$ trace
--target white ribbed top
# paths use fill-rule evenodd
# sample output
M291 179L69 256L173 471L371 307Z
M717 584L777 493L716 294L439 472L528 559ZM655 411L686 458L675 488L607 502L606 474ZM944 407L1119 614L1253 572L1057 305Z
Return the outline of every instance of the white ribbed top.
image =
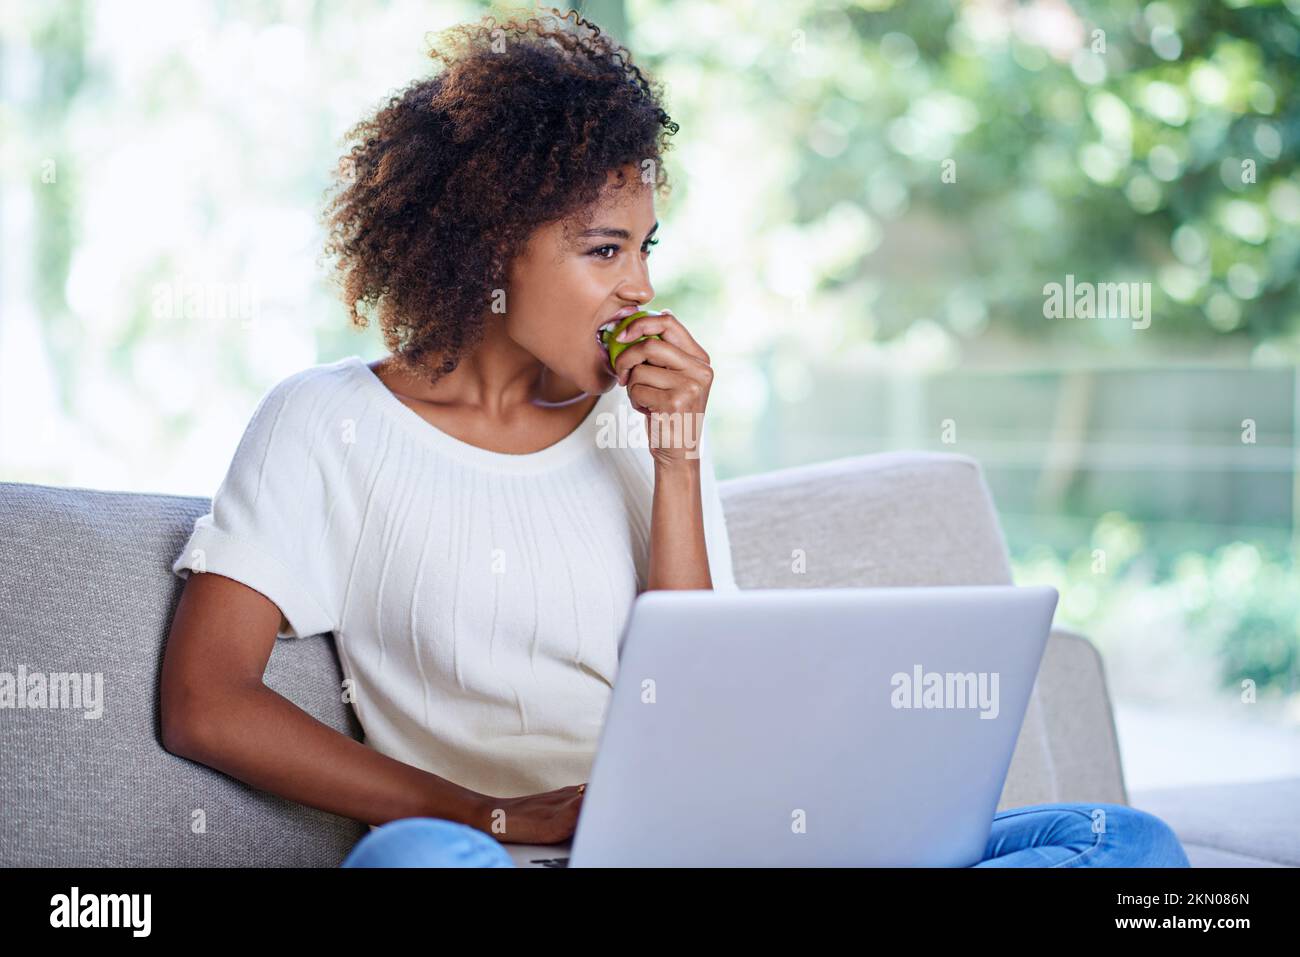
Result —
M646 586L654 476L643 415L632 409L621 386L602 396L577 430L542 451L518 456L474 447L434 427L397 398L358 356L296 372L270 389L257 406L207 514L199 518L172 571L185 578L192 569L214 572L254 587L277 605L290 623L285 638L332 632L367 746L480 792L501 798L536 793L586 781L618 667L618 645L635 595ZM706 543L715 590L736 589L706 426L700 442Z

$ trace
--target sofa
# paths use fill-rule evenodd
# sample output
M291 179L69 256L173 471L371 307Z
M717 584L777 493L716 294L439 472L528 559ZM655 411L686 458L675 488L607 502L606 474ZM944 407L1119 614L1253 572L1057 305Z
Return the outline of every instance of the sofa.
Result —
M73 708L0 710L0 866L336 866L367 829L364 824L278 798L162 748L158 695L163 650L182 583L169 569L209 499L0 482L0 671L102 673L102 712L95 718ZM909 451L864 455L719 482L737 582L741 588L998 585L1012 582L1006 545L979 463L959 454ZM1061 801L1130 803L1164 817L1182 838L1193 866L1293 866L1300 863L1300 780L1127 794L1101 657L1085 636L1053 628L997 808ZM331 634L276 641L265 676L266 684L336 730L362 740L362 728L339 692L342 675ZM790 567L792 550L803 548L807 567L797 574Z

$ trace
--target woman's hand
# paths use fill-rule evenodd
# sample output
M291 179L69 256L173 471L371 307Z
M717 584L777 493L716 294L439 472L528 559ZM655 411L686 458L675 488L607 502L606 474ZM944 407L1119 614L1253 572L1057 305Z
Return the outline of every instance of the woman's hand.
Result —
M661 339L649 339L629 346L620 353L614 364L620 384L626 385L633 407L650 417L646 429L656 467L675 467L698 462L698 445L713 374L708 355L670 310L663 310L661 315L642 317L631 323L618 337L620 341L631 341L642 336L659 335Z
M470 823L502 843L547 844L563 843L573 837L586 783L537 794L510 798L485 797L481 807Z

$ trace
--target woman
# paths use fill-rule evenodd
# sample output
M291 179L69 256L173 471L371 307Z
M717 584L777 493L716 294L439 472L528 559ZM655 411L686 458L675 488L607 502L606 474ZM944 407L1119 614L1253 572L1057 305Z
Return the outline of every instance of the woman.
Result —
M633 321L612 367L599 331L654 299L647 262L657 226L654 195L666 183L661 158L676 127L630 56L585 19L559 25L487 19L445 33L444 72L413 84L352 132L357 142L340 167L343 188L330 205L331 242L352 320L365 327L358 303L375 305L390 356L370 365L354 357L296 372L262 398L217 495L172 568L187 579L165 656L162 698L165 743L171 749L289 799L371 824L344 865L510 866L501 842L552 844L571 838L617 665L617 642L638 589L735 589L704 417L713 375L709 356L670 309ZM1050 806L1000 815L989 858L1015 863L1186 863L1168 829L1147 814L1109 805L1108 837L1081 848L1078 807ZM364 745L316 721L261 683L273 641L333 631L350 701L365 732Z

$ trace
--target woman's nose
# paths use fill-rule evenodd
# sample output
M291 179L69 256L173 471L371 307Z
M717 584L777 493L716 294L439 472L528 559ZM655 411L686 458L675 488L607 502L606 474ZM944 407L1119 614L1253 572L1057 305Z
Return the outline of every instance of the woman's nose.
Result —
M649 276L648 263L643 262L632 268L635 274L628 277L623 288L619 293L622 298L640 303L652 302L655 292Z

